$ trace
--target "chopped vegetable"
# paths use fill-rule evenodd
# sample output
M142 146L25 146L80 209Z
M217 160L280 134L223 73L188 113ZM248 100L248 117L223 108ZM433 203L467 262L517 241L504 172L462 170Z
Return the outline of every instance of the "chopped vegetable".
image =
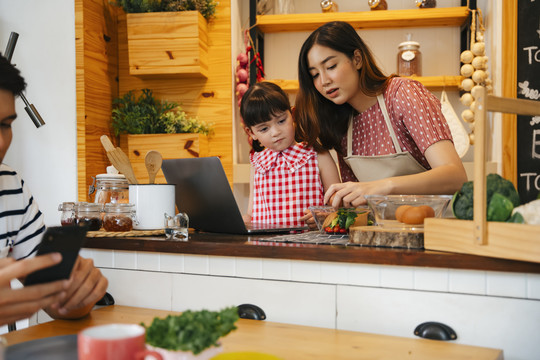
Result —
M187 310L180 315L170 315L163 319L155 318L150 326L143 325L146 329L146 342L152 346L175 351L190 351L195 355L212 346L218 346L217 341L221 337L236 329L235 322L239 319L237 307L229 307L218 312L214 312L206 310L196 311Z
M486 181L487 209L487 221L506 221L510 218L513 208L519 205L520 200L519 195L512 183L497 174L488 174ZM452 202L452 209L455 217L459 219L469 220L473 220L473 182L470 181L463 184L462 189L455 193Z
M324 226L324 231L329 234L346 234L350 226L353 226L359 214L362 214L366 212L359 212L355 209L341 208L335 212L329 215L327 219L332 219L328 226ZM325 220L323 225L329 222Z
M519 222L515 220L521 218L521 223L536 225L540 225L540 199L538 200L534 200L518 207L514 208L512 218L514 221L511 222Z

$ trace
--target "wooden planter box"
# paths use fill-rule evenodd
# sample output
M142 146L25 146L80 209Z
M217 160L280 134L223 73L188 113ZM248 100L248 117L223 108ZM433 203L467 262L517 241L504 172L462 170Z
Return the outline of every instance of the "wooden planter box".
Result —
M201 76L208 77L208 47L207 22L198 11L184 11L180 12L166 12L127 14L127 31L129 62L129 73L136 76L147 75L170 75Z
M139 183L148 183L148 175L144 160L147 152L151 150L159 151L164 159L199 157L204 157L208 156L208 139L206 135L198 134L183 133L181 134L146 134L136 135L126 134L120 135L120 147L128 156L132 164L136 178L138 179ZM162 171L160 170L156 176L155 183L167 183Z

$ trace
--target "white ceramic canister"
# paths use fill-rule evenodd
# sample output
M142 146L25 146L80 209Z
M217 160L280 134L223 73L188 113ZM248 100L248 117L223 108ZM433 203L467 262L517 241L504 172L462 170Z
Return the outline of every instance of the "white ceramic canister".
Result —
M152 230L164 228L164 214L175 214L175 184L129 184L129 201L135 205L136 218L138 223L133 225L133 228L137 230Z

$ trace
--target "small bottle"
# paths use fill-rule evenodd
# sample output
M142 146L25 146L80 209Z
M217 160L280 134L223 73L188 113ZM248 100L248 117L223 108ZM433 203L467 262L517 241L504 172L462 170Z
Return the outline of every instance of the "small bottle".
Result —
M101 214L103 210L103 204L97 203L80 202L75 205L76 220L76 224L79 225L88 226L88 231L97 231L101 229L102 223L102 219Z
M61 226L66 226L75 225L76 220L75 215L75 203L73 202L63 202L63 203L59 205L58 210L61 211L61 221L60 219Z
M130 203L106 203L105 206L105 214L103 218L103 226L106 231L115 232L125 232L133 230L133 223L135 220L135 205Z
M397 69L398 75L403 76L422 76L421 64L421 60L420 43L410 40L411 37L409 33L407 36L408 40L400 43L398 47L399 51L397 57Z
M331 0L321 0L320 5L323 13L334 12L338 12L338 4L335 2Z
M435 8L436 6L436 0L415 0L416 6L420 8Z

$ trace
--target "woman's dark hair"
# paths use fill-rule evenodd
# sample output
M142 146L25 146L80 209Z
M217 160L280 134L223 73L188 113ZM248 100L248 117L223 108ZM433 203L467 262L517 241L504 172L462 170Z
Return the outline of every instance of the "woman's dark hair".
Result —
M250 128L258 124L269 121L273 117L291 109L290 102L286 93L276 84L269 82L262 82L251 85L243 96L240 105L240 112L244 125ZM253 140L252 146L255 151L261 151L265 148L256 140Z
M0 89L6 90L10 92L15 96L22 92L26 87L25 81L21 75L19 70L14 67L5 57L0 54Z
M314 45L323 46L344 54L352 60L356 50L360 50L361 62L361 67L358 71L359 76L360 90L366 95L375 96L383 92L392 76L386 76L378 66L370 50L352 26L345 22L335 21L324 24L313 32L304 43L300 51L298 67L299 85L299 91L296 98L296 124L297 138L306 142L317 150L334 148L339 151L342 138L346 132L350 116L354 114L355 110L349 104L337 105L320 94L314 86L313 79L309 71L308 53Z

